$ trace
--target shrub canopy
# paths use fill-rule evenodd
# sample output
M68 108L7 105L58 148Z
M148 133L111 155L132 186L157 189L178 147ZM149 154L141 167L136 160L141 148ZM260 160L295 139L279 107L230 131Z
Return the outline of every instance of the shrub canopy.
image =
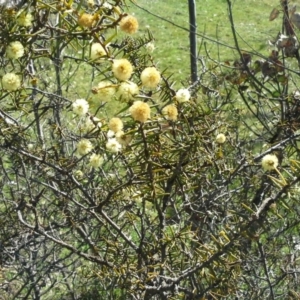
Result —
M0 176L1 194L0 209L1 289L7 299L278 299L297 297L299 242L299 194L300 166L298 145L300 97L298 86L299 44L290 20L286 1L281 1L280 9L272 12L271 19L283 13L283 30L273 42L274 49L269 53L252 53L240 49L236 38L237 60L224 62L201 58L199 80L193 84L183 78L181 90L174 90L172 76L155 64L152 33L137 39L138 19L124 12L126 1L51 1L42 0L1 7L1 38ZM231 4L228 0L230 20L235 35Z

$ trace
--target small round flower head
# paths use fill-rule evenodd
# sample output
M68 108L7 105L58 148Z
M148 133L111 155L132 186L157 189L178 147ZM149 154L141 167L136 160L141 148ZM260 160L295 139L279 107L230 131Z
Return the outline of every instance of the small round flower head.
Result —
M150 117L151 110L148 104L144 102L140 101L135 101L133 105L129 108L129 112L130 112L133 119L135 120L143 123L147 121Z
M191 96L189 90L187 89L179 89L177 92L175 97L178 102L181 103L187 102L189 101Z
M102 58L107 55L107 52L105 48L99 43L93 43L91 47L91 52L90 56L92 60L99 61L100 58Z
M128 146L132 139L132 136L131 135L127 135L122 131L118 131L117 133L116 131L115 137L116 135L116 140L123 146L125 147Z
M123 128L123 123L121 119L116 117L115 117L111 119L110 120L108 126L110 130L114 132L115 133L122 130Z
M94 93L96 93L101 101L108 101L112 99L115 96L116 92L116 88L114 84L112 82L108 81L104 80L106 81L102 81L93 89Z
M94 0L88 0L87 2L90 7L93 7L95 4Z
M93 147L91 142L90 141L86 139L83 139L79 141L77 145L77 150L78 154L82 156L87 154L92 151Z
M129 81L125 81L121 83L118 89L118 93L117 94L121 101L128 102L126 101L132 100L135 95L139 94L139 88L137 84L133 82Z
M111 138L110 140L109 138L106 144L106 149L111 152L116 153L120 151L121 151L122 147L122 146L115 138Z
M112 70L113 73L116 78L121 81L125 81L129 79L131 76L133 71L133 67L131 63L126 59L117 59L113 61Z
M104 161L102 156L94 153L90 156L89 163L89 165L94 168L98 168L103 164L103 160Z
M120 29L124 32L129 34L133 34L137 32L138 28L138 22L136 18L130 15L126 15L128 16L123 17L120 22Z
M162 109L162 112L166 119L173 121L177 121L178 111L175 105L171 104L166 106Z
M78 18L78 24L83 27L90 28L93 26L95 20L93 16L93 15L85 13L81 14Z
M107 9L111 9L114 7L112 5L105 1L102 5L104 9L105 8Z
M107 138L109 139L114 137L115 136L115 132L111 130L108 130L107 133Z
M218 144L222 144L225 143L226 139L226 136L225 135L221 133L222 134L218 134L216 137L216 141Z
M158 71L155 67L147 67L142 71L141 76L142 85L145 87L150 88L156 88L158 85L161 79L160 73Z
M21 82L19 77L13 73L6 73L2 78L2 85L3 89L7 90L8 91L14 91L21 87Z
M23 11L17 18L17 24L24 27L30 27L32 25L33 17L30 13L28 13L25 11Z
M8 58L13 59L17 59L23 56L24 54L24 48L22 44L18 41L13 41L15 42L11 42L6 49L6 54Z
M87 101L84 99L77 99L72 105L72 109L75 114L79 116L87 115L86 114L89 109L89 105Z
M272 154L266 154L262 159L262 168L266 171L273 170L277 168L278 164L278 159L276 155Z
M153 42L148 42L150 43L145 44L145 47L148 53L152 53L155 49L155 47Z

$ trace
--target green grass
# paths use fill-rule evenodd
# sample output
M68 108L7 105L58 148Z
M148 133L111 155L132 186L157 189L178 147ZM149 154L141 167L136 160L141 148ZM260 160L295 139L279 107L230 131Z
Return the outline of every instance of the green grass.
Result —
M180 81L184 80L189 76L190 68L189 64L190 60L189 55L189 36L188 32L156 17L150 14L150 12L187 29L189 28L188 5L188 1L168 0L169 1L155 0L138 0L137 4L141 7L149 11L149 13L130 3L129 12L135 14L139 21L140 25L139 35L144 35L149 28L155 39L156 49L153 54L155 60L161 70L168 69L168 73L173 73L179 87ZM239 39L240 46L243 50L252 51L258 51L264 55L268 55L269 49L268 40L273 39L281 29L281 19L280 17L272 22L269 21L269 15L272 9L278 5L280 1L268 0L261 1L257 0L232 0L232 7L235 26ZM204 35L225 45L234 47L234 43L228 15L227 1L223 0L204 0L200 1L196 1L197 19L197 31L199 35ZM203 56L209 55L211 58L222 61L228 60L232 61L239 56L236 51L198 36L198 40L199 54Z

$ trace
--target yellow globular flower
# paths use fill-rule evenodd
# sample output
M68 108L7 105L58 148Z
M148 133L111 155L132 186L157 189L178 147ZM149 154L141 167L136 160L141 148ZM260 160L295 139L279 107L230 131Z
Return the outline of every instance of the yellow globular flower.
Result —
M121 119L116 117L115 117L111 119L110 120L108 126L110 130L114 132L115 133L121 131L123 128L123 123Z
M135 120L143 123L147 121L150 117L151 111L150 107L147 103L140 101L135 101L133 105L129 108L129 112L130 112L133 119Z
M24 12L21 12L17 18L17 20L16 20L18 25L25 27L30 27L32 25L33 17L30 13L25 12L27 11L22 11Z
M132 136L131 135L127 135L122 131L118 131L117 133L116 131L115 137L118 142L123 146L125 147L128 146L132 139Z
M158 85L161 79L160 73L158 71L155 67L147 67L142 71L141 76L142 85L145 87L150 88L156 88Z
M102 58L107 55L107 52L105 48L99 43L93 43L91 46L91 52L90 56L92 60L99 61L100 58Z
M109 9L109 10L113 8L113 6L106 1L102 1L104 2L102 5L103 8L108 9Z
M151 53L155 50L155 46L153 42L150 42L146 44L145 47L148 53Z
M2 85L3 89L7 90L8 91L15 91L20 88L21 84L20 78L16 75L13 73L6 73L2 78Z
M81 116L86 115L89 109L89 105L87 101L84 99L77 99L74 103L73 101L72 108L73 111L76 115Z
M176 93L176 97L175 95L176 100L180 103L188 102L190 99L191 95L188 89L187 89L181 88L183 89L179 89Z
M78 25L83 26L81 27L91 28L93 25L95 20L93 15L85 13L81 14L78 18Z
M8 58L13 59L17 59L23 56L24 54L24 48L22 44L18 41L14 41L9 44L6 49L6 54Z
M111 152L116 153L120 151L121 151L122 147L122 146L115 138L112 138L108 139L108 140L106 144L106 149Z
M222 144L225 143L226 139L226 136L225 135L221 133L222 134L218 134L216 137L216 141L218 144Z
M177 120L178 112L177 107L175 105L171 104L166 106L162 109L162 114L164 115L166 119L173 121L176 121Z
M162 114L164 115L166 119L171 121L175 121L177 120L178 112L177 107L173 104L172 104L165 106L162 110Z
M94 168L98 168L102 165L104 160L102 156L98 154L93 153L90 157L89 161L89 165Z
M278 163L278 159L276 155L272 154L266 154L262 159L262 168L266 171L270 171L276 169L277 169Z
M93 147L92 143L88 140L87 139L83 139L79 141L77 145L77 150L78 154L82 156L87 154L92 151Z
M103 81L101 81L97 86L93 88L93 92L98 95L99 99L102 101L108 101L112 99L115 96L116 92L116 87L112 82L105 80Z
M121 81L125 81L129 79L131 76L133 72L133 67L131 63L126 59L117 59L113 61L112 70L113 73L116 78Z
M133 82L129 81L125 81L121 83L118 89L117 97L121 99L119 100L126 102L133 99L132 98L136 95L139 94L139 88L137 84Z
M134 16L130 15L126 15L128 16L123 17L120 22L120 29L124 32L129 34L133 34L137 32L138 28L139 25L137 20Z
M94 0L88 0L87 2L90 7L93 7L95 4Z
M166 119L171 121L175 121L177 120L178 112L177 107L173 104L172 104L165 106L162 110L162 114L164 115Z

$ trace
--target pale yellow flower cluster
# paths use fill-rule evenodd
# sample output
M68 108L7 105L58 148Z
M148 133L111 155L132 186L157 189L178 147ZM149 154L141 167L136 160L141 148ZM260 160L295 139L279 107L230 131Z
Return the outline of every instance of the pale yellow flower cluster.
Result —
M116 132L115 136L117 141L124 147L128 146L132 139L132 136L124 133L123 131L120 131Z
M177 107L173 104L172 104L165 106L162 110L162 114L164 115L166 119L171 121L175 121L177 120L178 112Z
M123 81L129 80L133 72L133 67L131 63L126 59L116 59L113 61L112 70L112 71L114 75L118 80Z
M92 151L93 147L92 143L88 140L87 139L84 139L80 140L77 144L77 151L80 156L86 155L87 154Z
M150 42L146 44L145 47L148 53L152 53L155 49L154 43L152 42Z
M139 94L139 88L137 84L131 81L125 81L120 83L117 94L117 96L120 100L126 102L132 100L134 97L135 96Z
M100 59L107 55L107 49L106 49L99 43L93 43L91 46L91 50L90 57L91 59L97 62L99 62Z
M122 147L122 145L118 142L116 138L112 138L108 139L108 140L106 144L106 148L109 152L116 153L120 151L121 151Z
M142 123L146 122L150 117L151 111L150 107L147 103L140 101L135 101L131 107L129 108L129 112L130 112L133 119Z
M225 143L226 139L226 136L223 134L221 133L216 136L216 141L218 144L222 144Z
M110 120L108 126L110 130L114 132L115 133L120 132L118 131L122 131L123 127L123 123L121 119L116 117L115 117L111 119Z
M115 96L116 92L116 87L112 82L105 80L103 81L102 81L96 86L98 87L93 88L93 92L96 93L101 101L109 101Z
M102 4L104 8L108 9L112 9L113 7L111 4L106 1L103 1L103 4Z
M162 113L166 119L172 121L176 121L178 116L178 110L176 105L172 104L166 106L162 109ZM190 97L191 97L190 93L188 89L180 89L176 92L175 99L177 104L179 103L183 103L189 101ZM217 142L220 141L219 143L221 143L221 136L219 136L217 140Z
M190 100L191 95L188 89L179 89L176 93L175 99L176 99L178 103L182 103L187 102Z
M32 25L33 17L30 13L28 13L25 11L21 12L17 17L17 21L16 19L18 25L25 27L30 27Z
M161 79L160 73L158 71L155 67L147 67L142 71L141 76L142 85L147 88L156 88L158 85Z
M6 54L8 58L13 59L17 59L23 56L24 54L24 48L22 44L18 41L14 41L9 44L6 49Z
M109 139L115 137L115 132L111 130L108 130L107 133L107 138Z
M103 164L104 160L102 156L98 154L93 153L90 157L89 161L89 165L94 168L98 168Z
M123 131L123 123L121 119L116 117L115 117L111 119L110 120L108 126L109 127L109 131L107 132L107 136L108 140L106 146L107 150L114 153L121 151L122 147L127 147L131 140L132 139L130 135L126 135Z
M93 26L95 19L93 15L86 13L81 14L78 18L78 25L86 28L91 28Z
M79 116L87 115L86 114L89 109L89 105L87 101L84 99L77 99L72 105L72 109L75 114Z
M95 4L94 0L87 0L88 5L91 7L93 7Z
M276 155L272 154L266 154L262 159L262 168L266 171L270 171L276 169L277 169L278 163L278 159Z
M93 149L94 148L91 142L87 139L82 139L77 143L76 147L77 151L77 155L82 156L89 154ZM89 165L93 168L98 168L102 165L104 160L102 156L98 154L94 153L93 152L89 158ZM89 119L92 125L93 124L94 128L98 127L98 125L101 126L101 124L100 122L95 125L93 122L99 120L98 118L94 117L90 119Z
M2 85L3 89L7 90L8 91L15 91L20 88L21 84L20 78L16 75L13 73L6 73L2 78Z
M130 15L126 15L128 16L123 17L120 22L120 29L124 32L129 34L133 34L137 32L139 24L136 18Z

